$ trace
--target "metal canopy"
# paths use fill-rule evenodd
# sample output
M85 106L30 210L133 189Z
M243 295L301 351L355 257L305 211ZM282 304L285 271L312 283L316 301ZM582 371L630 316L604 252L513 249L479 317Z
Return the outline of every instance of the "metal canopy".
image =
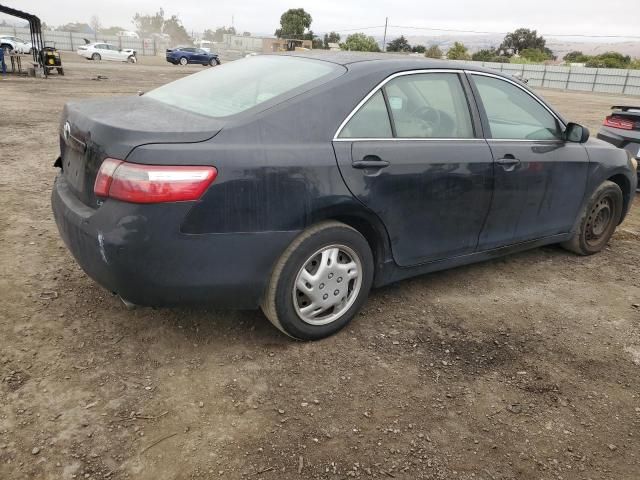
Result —
M44 73L47 76L47 69L44 67L41 53L44 47L44 42L42 34L41 21L37 16L15 9L0 4L0 13L5 13L11 16L23 19L28 21L29 25L32 45L33 45L32 54L34 62L43 67Z

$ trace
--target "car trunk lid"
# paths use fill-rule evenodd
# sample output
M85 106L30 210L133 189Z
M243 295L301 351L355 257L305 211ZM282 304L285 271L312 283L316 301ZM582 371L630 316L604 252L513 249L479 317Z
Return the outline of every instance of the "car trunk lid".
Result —
M99 203L93 192L93 187L97 173L104 159L109 157L124 160L135 147L146 144L196 143L208 140L214 136L222 129L224 122L176 108L142 96L138 96L67 103L64 108L60 132L60 166L71 191L85 204L95 208Z

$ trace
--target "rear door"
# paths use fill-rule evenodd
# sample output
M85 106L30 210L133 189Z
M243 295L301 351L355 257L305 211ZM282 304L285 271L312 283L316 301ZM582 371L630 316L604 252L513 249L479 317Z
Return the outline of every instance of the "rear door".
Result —
M482 73L474 73L470 75L477 97L489 144L496 163L494 195L487 221L480 237L479 249L483 250L569 232L577 217L585 192L589 160L585 147L581 144L563 140L564 125L541 101L516 83L498 76Z
M464 77L454 70L434 70L395 74L383 86L370 93L365 102L349 118L338 132L334 145L342 175L353 194L382 219L389 234L395 261L402 266L409 266L475 251L479 235L490 205L493 171L492 156L486 141L480 137L478 116Z

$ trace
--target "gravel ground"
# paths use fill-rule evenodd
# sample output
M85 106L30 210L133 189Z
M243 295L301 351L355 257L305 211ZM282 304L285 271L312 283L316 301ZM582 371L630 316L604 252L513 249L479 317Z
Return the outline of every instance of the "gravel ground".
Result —
M275 330L259 312L235 312L206 309L125 309L118 299L86 277L60 241L49 206L57 146L58 119L63 103L72 98L130 94L159 85L203 67L175 67L144 59L137 65L80 62L67 55L66 77L0 80L1 115L0 258L0 479L163 478L277 479L370 477L404 479L639 479L640 470L640 202L603 253L583 259L553 246L410 280L374 291L360 316L338 335L316 343L295 343ZM609 106L630 98L546 90L541 93L572 119L596 129ZM98 73L108 79L93 81Z

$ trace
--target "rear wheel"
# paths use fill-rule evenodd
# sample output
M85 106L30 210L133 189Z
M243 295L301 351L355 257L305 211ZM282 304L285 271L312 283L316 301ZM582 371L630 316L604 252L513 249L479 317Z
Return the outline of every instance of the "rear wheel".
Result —
M180 65L185 66L188 64L188 61L186 57L181 57L179 60Z
M97 61L101 60L101 55L98 53L93 53L91 57L92 60Z
M566 249L581 255L590 255L600 252L607 244L614 232L621 218L623 206L623 193L618 185L610 181L605 181L598 187L582 210L577 230L572 238L561 245Z
M64 69L60 67L57 68L57 73L62 76L64 76Z
M315 340L327 337L343 328L357 313L366 300L373 280L373 257L367 241L359 232L341 222L327 221L311 227L298 236L285 251L274 268L262 305L263 312L274 325L289 336L303 340Z

